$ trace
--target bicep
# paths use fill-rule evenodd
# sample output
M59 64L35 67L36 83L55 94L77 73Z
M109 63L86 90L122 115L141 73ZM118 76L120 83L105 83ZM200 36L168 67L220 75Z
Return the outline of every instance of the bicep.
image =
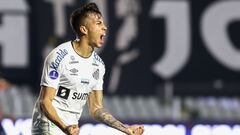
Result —
M52 101L55 95L56 91L56 89L51 87L43 86L41 88L41 94L40 98L42 101L47 100L48 100Z
M89 94L88 101L88 105L89 111L91 114L92 116L96 110L100 108L103 108L103 94L102 90L94 90Z

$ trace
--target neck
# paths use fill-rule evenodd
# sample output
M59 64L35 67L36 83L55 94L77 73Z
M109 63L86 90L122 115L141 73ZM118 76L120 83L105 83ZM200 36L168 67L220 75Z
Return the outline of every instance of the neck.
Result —
M74 40L73 42L73 46L74 50L78 53L77 54L83 57L90 57L93 50L93 47L88 44L84 39L79 39L81 40Z

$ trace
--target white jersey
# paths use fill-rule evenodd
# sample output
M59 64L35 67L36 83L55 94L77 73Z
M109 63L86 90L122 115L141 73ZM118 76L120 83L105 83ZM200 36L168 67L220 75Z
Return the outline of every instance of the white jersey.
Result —
M41 81L41 85L44 86L55 88L57 91L52 103L62 121L67 125L77 124L80 117L88 96L92 90L103 90L103 77L105 73L105 67L103 62L96 52L94 50L89 58L85 58L77 54L73 48L72 42L70 41L60 45L53 50L47 57L44 64ZM38 101L37 101L34 112L33 117L33 121L38 121L39 118L44 121L47 119L41 111L39 105Z

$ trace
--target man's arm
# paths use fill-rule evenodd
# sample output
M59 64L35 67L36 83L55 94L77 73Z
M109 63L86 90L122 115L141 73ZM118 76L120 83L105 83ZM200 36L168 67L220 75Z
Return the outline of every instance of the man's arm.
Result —
M40 96L40 106L42 110L46 117L59 127L59 128L63 130L67 127L66 126L61 120L56 111L52 105L52 101L55 95L56 91L57 90L51 87L42 86Z
M62 121L58 115L56 111L52 105L52 101L55 95L56 91L57 90L51 87L42 86L40 96L40 105L41 109L47 118L50 120L56 125L64 132L68 134L72 134L73 130L73 128L77 129L76 125L66 126Z
M104 111L103 102L103 95L102 91L100 91L92 90L94 91L90 93L88 100L88 104L90 115L95 119L109 126L119 130L129 135L134 135L134 131L141 127L142 126L138 126L130 127L126 126L115 118L109 113L105 110Z

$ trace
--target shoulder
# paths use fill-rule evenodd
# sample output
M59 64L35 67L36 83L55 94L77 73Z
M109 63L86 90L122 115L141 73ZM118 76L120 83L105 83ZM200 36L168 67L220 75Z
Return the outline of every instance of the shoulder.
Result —
M100 65L105 66L104 62L103 61L99 55L94 51L93 52L93 58L95 62L96 60L96 63Z
M71 46L71 42L69 41L70 42L66 42L61 44L52 50L46 58L46 62L51 65L50 66L50 67L56 70L58 69L56 68L58 68L60 64L63 60L69 53L69 50Z
M69 51L71 46L71 41L67 41L69 42L65 42L61 44L56 47L49 53L48 57L51 56L57 56L60 54L58 53L63 53L63 52L67 54L68 54Z

